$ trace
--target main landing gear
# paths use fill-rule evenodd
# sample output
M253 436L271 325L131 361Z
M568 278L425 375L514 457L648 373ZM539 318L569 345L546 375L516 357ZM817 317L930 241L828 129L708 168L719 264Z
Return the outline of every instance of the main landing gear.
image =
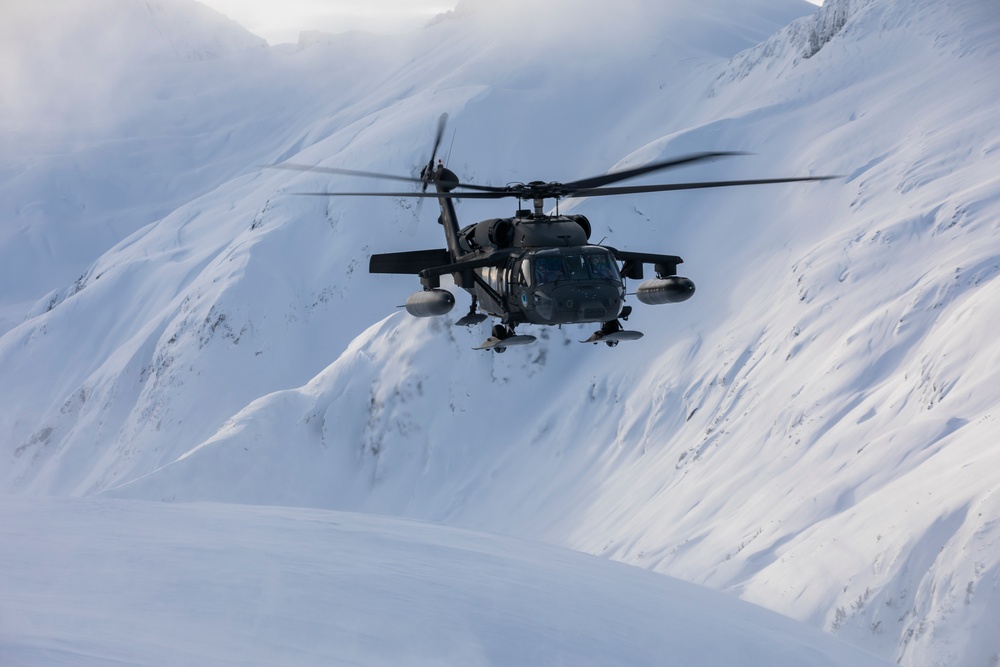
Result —
M537 340L536 336L516 334L515 325L509 324L496 324L492 326L490 337L479 346L472 349L481 350L491 350L497 353L504 353L508 347L530 344ZM609 347L615 347L622 341L638 340L644 336L641 332L624 330L620 321L616 318L602 323L601 328L585 340L579 342L596 344L603 342ZM471 326L482 322L487 319L488 315L476 312L478 301L474 298L469 312L454 324L462 326ZM632 311L631 306L625 306L618 317L626 322Z
M484 321L488 318L488 315L484 313L477 313L478 301L476 297L473 297L469 312L464 316L455 322L455 326L470 326L478 324Z
M614 319L603 323L601 328L581 343L598 343L603 342L609 347L616 347L620 341L638 340L644 336L641 332L624 330L619 319ZM619 317L623 320L627 320L632 310L631 306L625 306L622 311Z
M505 352L507 347L530 344L537 340L535 336L529 335L520 335L515 333L514 326L501 324L497 324L492 327L491 335L483 344L473 349L480 350L492 350L498 353Z

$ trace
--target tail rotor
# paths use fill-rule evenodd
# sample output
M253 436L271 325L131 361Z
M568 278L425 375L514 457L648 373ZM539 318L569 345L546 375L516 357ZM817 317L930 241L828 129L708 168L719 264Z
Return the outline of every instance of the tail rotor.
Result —
M435 176L437 167L435 164L436 153L440 146L445 130L448 118L448 113L442 113L439 118L437 131L431 155L427 165L421 170L421 178L423 182L421 191L426 192L428 185L435 180Z

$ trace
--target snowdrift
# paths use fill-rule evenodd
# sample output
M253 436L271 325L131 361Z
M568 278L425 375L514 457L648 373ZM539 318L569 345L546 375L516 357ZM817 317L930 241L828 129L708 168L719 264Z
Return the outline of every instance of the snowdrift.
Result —
M723 664L875 667L888 664L814 629L736 599L649 572L566 550L448 527L391 518L318 510L225 505L174 505L90 499L13 499L0 508L0 579L6 600L0 613L0 656L5 664L142 665L327 665L332 664L590 665ZM39 535L32 541L19 539L27 532Z

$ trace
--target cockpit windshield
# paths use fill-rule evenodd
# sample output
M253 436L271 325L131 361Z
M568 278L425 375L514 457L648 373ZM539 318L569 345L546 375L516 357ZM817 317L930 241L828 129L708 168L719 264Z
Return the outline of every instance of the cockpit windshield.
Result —
M539 257L535 258L535 280L536 284L543 284L567 279L566 269L562 256Z
M576 254L538 256L534 258L535 276L535 284L541 284L569 280L577 281L592 280L620 280L617 267L609 253L605 252L589 252Z

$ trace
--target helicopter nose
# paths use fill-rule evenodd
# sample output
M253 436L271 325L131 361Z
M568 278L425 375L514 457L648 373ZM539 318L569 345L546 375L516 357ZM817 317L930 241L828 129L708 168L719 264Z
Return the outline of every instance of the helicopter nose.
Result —
M595 284L596 285L569 285L558 288L553 295L555 315L558 321L567 323L572 322L605 322L616 318L621 309L622 300L618 290L611 286Z

